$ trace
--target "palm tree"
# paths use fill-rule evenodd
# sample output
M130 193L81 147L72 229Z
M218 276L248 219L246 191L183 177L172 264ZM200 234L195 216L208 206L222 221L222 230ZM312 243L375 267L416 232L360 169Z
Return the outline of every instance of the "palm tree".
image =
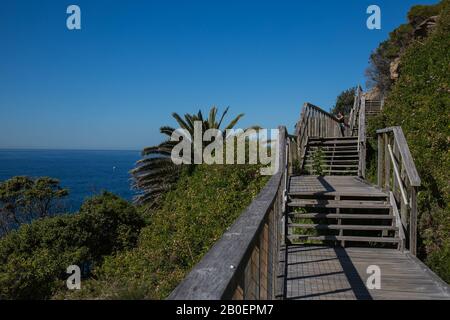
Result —
M141 192L135 198L135 202L139 204L145 204L153 207L157 205L161 196L172 188L180 176L182 166L176 165L171 161L171 151L178 142L169 140L176 129L169 126L164 126L160 128L160 132L168 137L165 141L158 145L144 148L141 153L143 158L136 163L136 167L131 171L133 182L133 187ZM194 121L202 121L203 132L209 129L220 129L223 121L229 109L228 107L217 120L217 115L218 109L214 106L210 111L207 119L204 119L200 110L197 114L185 114L184 119L176 113L171 114L181 129L187 130L193 136L194 134ZM239 114L223 130L224 134L227 129L232 129L245 114ZM193 168L194 164L190 164L189 167ZM193 152L190 157L193 158Z

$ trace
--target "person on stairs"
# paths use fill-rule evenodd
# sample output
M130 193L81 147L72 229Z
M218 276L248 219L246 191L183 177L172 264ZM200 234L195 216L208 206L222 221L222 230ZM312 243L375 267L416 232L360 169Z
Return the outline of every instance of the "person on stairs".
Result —
M343 114L341 113L343 112L338 112L338 116L337 114L336 119L338 120L341 132L342 137L346 136L345 135L345 118Z

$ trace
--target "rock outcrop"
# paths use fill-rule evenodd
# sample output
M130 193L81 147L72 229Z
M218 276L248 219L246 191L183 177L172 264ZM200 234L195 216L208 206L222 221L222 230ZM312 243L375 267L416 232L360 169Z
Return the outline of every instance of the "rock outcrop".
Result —
M414 33L414 38L424 38L428 36L433 30L436 26L437 22L439 16L432 16L421 23L415 28Z

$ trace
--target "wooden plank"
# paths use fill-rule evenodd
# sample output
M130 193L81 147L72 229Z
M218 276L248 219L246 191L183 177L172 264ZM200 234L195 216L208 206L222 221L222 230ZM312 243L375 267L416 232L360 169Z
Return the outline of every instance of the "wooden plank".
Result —
M389 141L389 137L390 136L386 135L384 137L384 144L385 148L384 153L385 157L384 158L384 165L385 173L384 171L385 176L384 181L384 188L386 192L389 192L390 190L390 176L391 174L389 153L388 150Z
M382 198L386 197L386 194L381 192L364 192L359 189L352 190L346 191L341 189L340 191L292 191L287 194L292 197L297 196L336 196L353 197ZM291 189L293 189L292 186Z
M310 140L309 145L312 146L347 146L351 147L357 145L357 141L347 140Z
M321 167L328 168L328 167L335 168L352 168L357 167L357 163L356 165L349 163L351 164L338 164L340 165L334 164L321 164ZM309 164L309 163L304 166L307 168L313 168L314 166L314 164L313 163Z
M358 160L356 159L345 160L333 159L322 159L322 162L329 163L339 162L340 163L349 163L353 164L354 163L358 164ZM310 159L307 159L306 161L307 165L309 163L314 163L314 160Z
M449 287L420 262L414 262L416 258L392 249L362 248L335 248L327 246L311 245L293 245L288 247L288 259L289 263L286 276L287 290L285 298L306 299L341 299L345 300L352 299L450 299ZM366 272L368 266L375 264L381 267L382 273L381 290L368 290L365 286L365 281L368 276Z
M330 235L320 236L298 235L290 235L289 238L291 240L302 240L325 241L341 241L362 242L386 243L396 243L400 240L398 238L378 237L368 237L346 236L334 236Z
M392 148L389 143L388 145L387 145L392 164L394 171L395 177L394 175L394 180L395 182L396 179L397 183L396 185L394 182L394 188L393 189L395 193L395 186L398 185L398 186L400 189L403 200L405 205L408 205L408 201L407 197L406 192L404 189L400 175L400 173L396 163L394 155L392 149Z
M357 137L350 137L352 136L346 137L332 137L326 136L324 137L313 137L312 136L311 141L333 141L337 140L341 141L345 140L358 142L357 141Z
M388 133L394 133L395 139L398 144L399 151L401 155L402 161L404 163L407 174L412 186L417 186L417 187L421 185L421 181L416 168L412 157L405 137L402 128L397 126L398 127L391 127L377 130L377 134Z
M366 225L342 225L336 224L338 225L330 224L300 224L292 223L287 226L290 228L312 229L321 230L353 230L372 231L393 230L398 230L398 228L394 226L388 226Z
M400 250L403 251L405 247L406 239L405 234L403 229L404 227L401 220L393 193L391 191L390 194L390 201L392 208L393 214L395 218L395 222L398 228L398 233L400 241Z
M314 151L319 149L324 151L327 150L333 151L336 150L340 150L345 149L343 150L350 149L357 149L357 145L352 145L344 146L340 145L334 146L335 145L331 146L325 145L327 146L319 145L311 145L310 143L309 149Z
M336 155L331 155L323 154L325 155L321 158L324 159L329 159L333 158L335 159L339 158L344 159L356 159L354 160L358 161L358 155L356 152L354 155L350 154ZM306 160L311 160L309 159L308 159Z
M412 157L405 137L403 132L400 127L394 127L394 133L396 142L397 141L403 164L404 163L405 167L411 186L417 187L421 185L421 180L419 176Z
M339 219L337 218L344 219L374 219L389 220L395 218L391 215L385 214L339 214L317 213L309 213L305 214L295 213L290 213L289 215L293 217L303 219L312 218L321 219L325 218L330 219Z
M298 207L312 207L335 208L352 208L373 209L390 209L390 204L377 201L369 201L347 200L336 201L334 200L316 200L312 199L310 200L294 200L288 203L289 206Z
M350 154L354 154L358 153L358 151L352 150L341 150L337 151L331 150L333 151L327 150L321 150L321 153L326 154L346 155ZM316 153L316 151L314 151L308 150L306 154L308 155L312 155Z
M411 187L410 198L410 202L411 207L410 214L410 238L409 249L411 253L411 254L416 255L417 253L417 197L416 199L417 191L417 187Z
M383 173L384 169L383 165L384 161L383 157L384 149L384 141L383 137L380 133L378 136L378 155L377 164L377 184L379 188L383 188Z

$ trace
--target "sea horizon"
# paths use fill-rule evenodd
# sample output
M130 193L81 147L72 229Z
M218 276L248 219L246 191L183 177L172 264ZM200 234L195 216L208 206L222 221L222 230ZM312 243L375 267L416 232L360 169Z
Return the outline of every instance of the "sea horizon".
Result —
M141 157L139 150L113 150L91 149L24 149L0 148L0 183L15 176L27 176L35 178L46 176L58 179L61 187L69 189L69 195L64 201L65 212L73 212L78 211L84 201L88 198L106 191L111 192L127 200L131 201L136 192L131 189L131 176L129 172Z

